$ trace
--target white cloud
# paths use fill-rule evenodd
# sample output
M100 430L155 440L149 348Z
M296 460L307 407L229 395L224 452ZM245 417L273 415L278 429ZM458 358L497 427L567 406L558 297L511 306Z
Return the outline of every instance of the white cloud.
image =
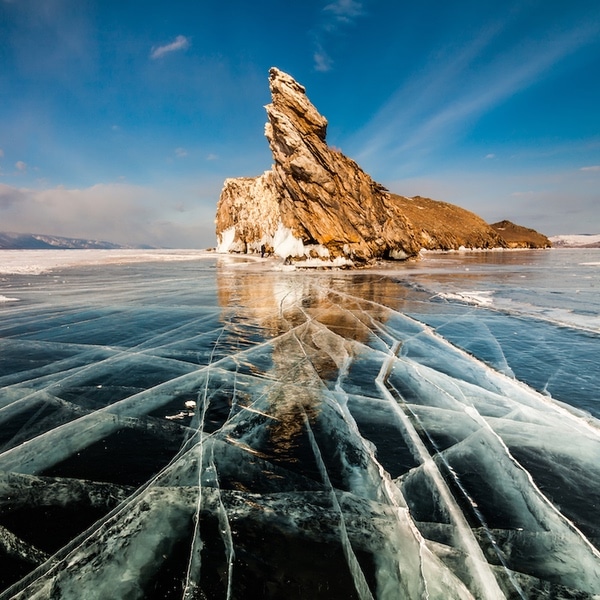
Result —
M181 158L186 157L188 154L187 150L181 147L179 147L175 149L175 153L176 157Z
M26 172L27 170L27 165L25 162L21 161L17 161L15 164L15 167L21 172Z
M595 165L593 166L580 167L580 171L589 172L600 172L600 165Z
M216 160L218 159L218 155L213 153L209 153L206 157L206 160L211 161Z
M313 55L314 63L314 67L316 71L322 72L326 72L332 69L332 61L330 57L324 52L322 48L319 48Z
M168 44L156 47L153 47L150 56L151 59L157 59L169 53L185 49L189 47L190 44L189 39L182 35L178 35L173 42Z
M320 22L313 32L315 50L313 54L314 67L316 71L322 72L326 72L331 70L333 66L333 61L324 47L328 37L332 34L338 33L341 28L350 25L358 18L364 15L363 5L364 3L357 0L336 0L325 5L322 11L323 16Z
M165 189L155 189L123 183L98 184L80 189L61 186L43 189L20 188L0 183L0 223L3 230L102 240L129 245L146 244L157 246L203 248L214 244L214 212L221 179L202 183L202 187L191 189L187 186L166 185ZM176 197L187 212L181 213L180 208L169 201L171 197Z
M493 159L497 156L493 153L490 153L485 156L485 159Z
M0 158L4 157L4 153L3 149L0 149Z
M355 0L336 0L336 1L324 7L324 11L332 13L339 21L347 22L354 18L363 14L362 3Z

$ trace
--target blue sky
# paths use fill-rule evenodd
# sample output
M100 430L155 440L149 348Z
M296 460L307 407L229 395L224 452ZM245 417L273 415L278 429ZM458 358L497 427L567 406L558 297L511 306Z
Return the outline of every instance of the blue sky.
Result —
M310 99L329 122L328 142L356 160L372 177L398 194L427 196L461 205L491 222L506 218L549 234L600 232L600 3L596 0L495 1L311 0L158 1L148 0L0 0L0 231L34 232L176 247L205 247L215 244L214 215L224 178L257 175L271 167L271 157L263 132L266 117L263 106L269 102L268 69L273 65L289 73L305 86Z

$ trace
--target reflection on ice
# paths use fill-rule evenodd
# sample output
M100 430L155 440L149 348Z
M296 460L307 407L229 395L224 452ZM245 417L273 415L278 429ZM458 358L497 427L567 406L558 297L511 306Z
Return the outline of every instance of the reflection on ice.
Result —
M365 273L290 273L243 269L224 261L215 274L207 267L138 267L127 275L115 268L112 295L94 294L95 303L80 306L75 296L45 305L26 293L0 328L11 353L1 361L0 546L3 598L357 598L408 599L595 598L600 591L600 525L597 518L600 483L600 432L597 420L570 410L515 380L500 348L481 329L478 342L494 357L494 370L406 314L415 313L422 296L386 277ZM129 287L137 274L153 276L154 289ZM71 272L70 284L75 291L78 278Z

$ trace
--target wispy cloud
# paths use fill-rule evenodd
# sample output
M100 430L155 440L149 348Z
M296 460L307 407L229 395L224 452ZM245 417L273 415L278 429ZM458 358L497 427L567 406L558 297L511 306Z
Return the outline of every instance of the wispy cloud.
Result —
M516 197L531 197L535 195L537 193L534 191L530 190L528 191L524 191L512 192L509 196Z
M313 32L314 44L315 48L313 54L314 67L316 71L323 72L329 71L333 68L334 62L325 47L328 45L331 35L340 33L341 29L350 25L357 19L365 14L363 1L353 0L336 0L325 5L322 10L322 19Z
M330 71L333 65L333 62L331 58L320 45L319 45L313 54L314 66L315 70L321 72L325 72Z
M443 54L436 56L434 61L401 86L356 137L353 143L362 147L355 155L360 160L384 155L397 163L403 154L430 151L468 131L479 118L511 97L538 83L564 58L597 39L600 29L600 23L591 22L580 24L551 35L547 34L525 40L500 54L494 51L495 41L509 30L511 24L508 16L504 22L497 22L488 29L483 29L460 50Z
M579 169L580 171L589 172L600 172L600 165L596 165L592 166L588 166L582 167Z
M21 172L23 173L27 171L27 164L23 161L17 161L15 164L16 169Z
M4 157L4 153L3 149L0 149L0 158L3 158Z
M355 0L336 0L336 1L325 6L323 10L325 13L329 13L334 16L335 20L339 23L348 23L353 19L363 14L363 9L362 2Z
M493 153L490 153L485 156L485 159L493 159L497 156Z
M175 149L175 154L177 158L182 158L187 156L188 154L187 150L185 148L179 147Z
M154 60L155 60L160 58L167 54L178 51L183 50L189 47L190 43L187 37L182 35L178 35L173 42L164 45L153 47L149 57Z

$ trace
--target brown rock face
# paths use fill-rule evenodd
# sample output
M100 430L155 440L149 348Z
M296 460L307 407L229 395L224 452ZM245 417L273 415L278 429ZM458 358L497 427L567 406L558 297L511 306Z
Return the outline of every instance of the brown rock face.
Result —
M496 232L477 216L456 206L418 197L411 199L391 194L361 169L354 161L326 144L327 121L310 102L303 87L286 74L273 67L270 71L270 88L273 102L266 107L268 118L265 131L274 159L273 169L256 178L226 179L218 205L216 223L219 252L248 252L269 251L285 258L302 259L313 257L357 264L365 264L380 258L403 259L417 254L421 248L438 249L456 249L461 246L484 248L506 245Z
M507 220L504 220L497 223L492 224L491 227L498 232L501 237L505 240L509 248L551 248L552 244L548 237L532 229L517 225Z
M508 246L503 238L488 225L483 219L471 212L452 204L418 196L411 198L393 195L394 200L416 230L420 246L425 249L432 250L454 250L461 247L486 249L491 248L503 248Z

